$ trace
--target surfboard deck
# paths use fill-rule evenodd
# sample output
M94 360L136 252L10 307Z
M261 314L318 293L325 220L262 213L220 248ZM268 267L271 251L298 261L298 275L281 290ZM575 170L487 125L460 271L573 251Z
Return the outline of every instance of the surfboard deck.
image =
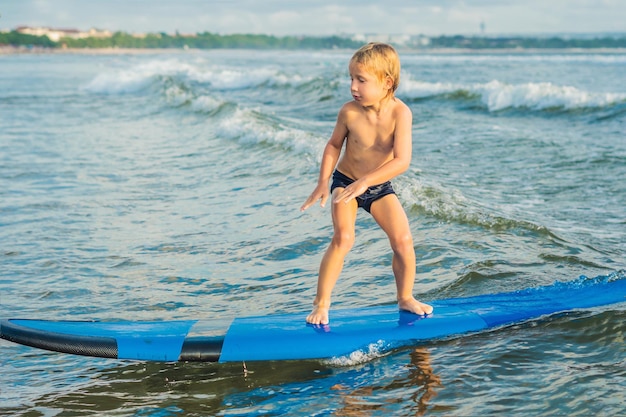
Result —
M426 317L398 310L396 305L378 306L355 309L339 309L331 311L330 325L312 325L304 323L305 313L295 313L234 319L227 328L217 330L210 320L94 322L88 321L62 321L19 319L7 319L0 321L0 337L16 343L59 352L107 358L154 361L197 361L226 362L241 361L322 359L345 356L376 343L379 349L388 350L419 342L472 333L556 313L626 302L626 274L589 278L584 277L568 282L510 292L433 301L434 313Z

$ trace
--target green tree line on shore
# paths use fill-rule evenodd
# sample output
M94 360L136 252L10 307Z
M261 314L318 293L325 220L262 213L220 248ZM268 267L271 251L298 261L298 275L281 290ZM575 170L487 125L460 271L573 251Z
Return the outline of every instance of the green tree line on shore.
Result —
M54 48L66 47L71 48L195 48L202 49L235 48L282 49L295 49L304 48L317 49L346 48L350 49L361 46L362 42L357 42L350 39L337 36L321 37L299 37L293 36L279 37L268 35L238 34L226 35L220 35L207 32L197 34L193 36L171 35L164 33L152 33L140 37L122 32L116 32L110 37L92 37L76 39L65 37L56 42L51 41L47 36L36 36L23 34L13 31L0 34L0 45L23 46L34 46Z
M278 49L328 49L337 48L354 49L360 47L363 42L340 36L317 37L309 36L291 36L279 37L268 35L240 34L222 35L205 32L190 36L185 36L178 34L154 33L139 37L123 32L116 32L110 37L90 37L81 39L63 38L56 43L45 36L37 36L11 31L0 33L0 45L8 45L17 47L72 48L189 48L206 49L229 48ZM432 37L426 45L417 37L414 43L410 41L400 46L424 49L429 48L499 49L517 48L522 49L594 48L626 48L626 36L619 37L577 38L547 37L487 37L459 35Z
M34 46L54 48L58 46L57 43L51 40L46 36L39 36L24 34L19 33L15 31L7 32L0 33L0 45L23 46Z

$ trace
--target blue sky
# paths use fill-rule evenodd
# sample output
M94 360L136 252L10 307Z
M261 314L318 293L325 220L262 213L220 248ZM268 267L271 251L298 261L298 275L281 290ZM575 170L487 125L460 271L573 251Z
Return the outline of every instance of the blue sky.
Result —
M382 0L376 1L356 0L90 0L1 0L0 5L0 29L7 30L22 25L83 29L95 28L136 32L169 32L194 33L207 31L220 34L239 33L261 33L277 35L326 35L352 33L409 34L439 35L444 34L479 34L481 22L485 24L485 34L530 34L626 32L626 0Z

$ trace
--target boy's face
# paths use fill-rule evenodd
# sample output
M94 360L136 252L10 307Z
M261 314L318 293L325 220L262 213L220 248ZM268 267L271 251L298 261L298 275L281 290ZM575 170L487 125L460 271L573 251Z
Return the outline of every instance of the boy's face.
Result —
M354 100L363 106L369 106L377 104L389 94L392 83L391 77L386 77L382 81L373 73L361 64L355 63L350 63L349 69L351 80L351 92Z

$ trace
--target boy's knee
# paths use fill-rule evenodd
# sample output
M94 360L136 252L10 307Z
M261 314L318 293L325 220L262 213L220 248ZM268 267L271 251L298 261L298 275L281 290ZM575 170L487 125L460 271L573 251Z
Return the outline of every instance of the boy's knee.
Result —
M338 248L346 252L350 250L354 244L355 238L353 233L345 232L340 232L333 235L333 244Z
M408 251L414 251L413 240L411 234L407 233L390 239L390 243L393 251L396 253L404 253Z

